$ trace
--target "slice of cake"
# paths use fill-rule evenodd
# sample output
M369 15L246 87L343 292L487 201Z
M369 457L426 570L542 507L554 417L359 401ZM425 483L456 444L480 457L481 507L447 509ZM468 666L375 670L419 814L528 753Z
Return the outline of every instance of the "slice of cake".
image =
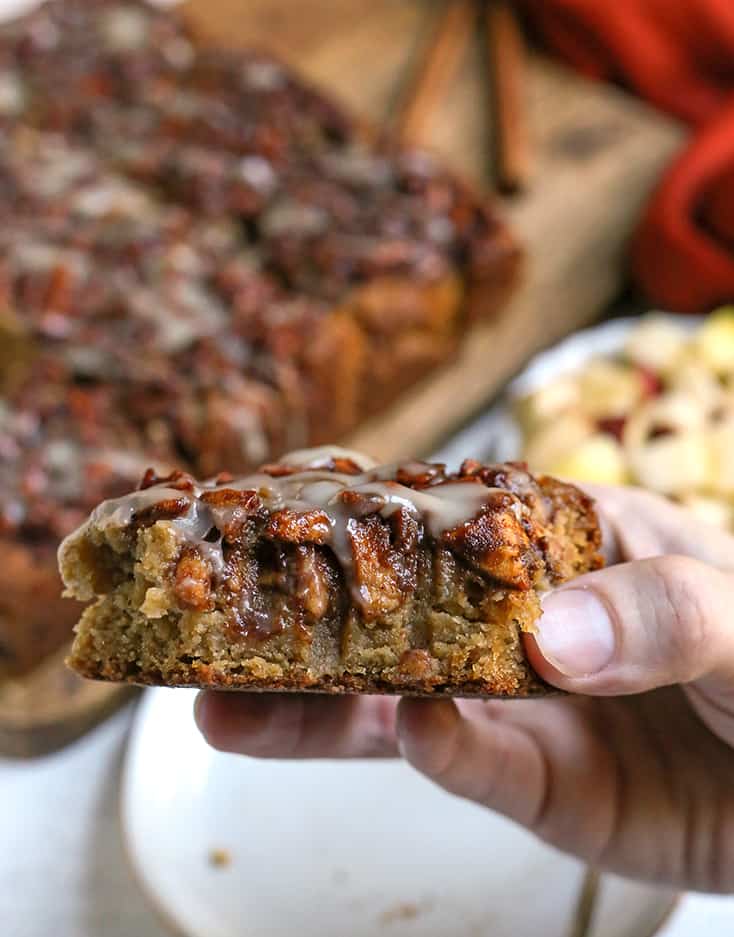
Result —
M81 616L69 664L87 677L146 684L254 689L518 696L543 692L544 686L526 661L520 634L531 631L540 613L540 595L557 584L600 566L600 531L591 500L577 488L545 476L533 478L520 463L485 465L467 459L455 474L442 465L415 461L381 467L362 455L335 447L293 453L251 475L198 482L180 471L160 479L150 470L138 492L100 504L82 527L63 542L58 556L67 594L83 601L96 600Z

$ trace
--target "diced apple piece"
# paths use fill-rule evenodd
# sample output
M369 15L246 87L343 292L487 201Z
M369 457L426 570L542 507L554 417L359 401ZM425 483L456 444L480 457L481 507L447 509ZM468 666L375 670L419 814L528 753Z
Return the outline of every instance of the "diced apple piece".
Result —
M625 344L624 353L630 361L642 367L658 373L667 372L674 368L688 341L686 330L680 325L660 316L647 316L630 333Z
M697 403L702 410L710 412L724 403L725 392L720 382L716 376L702 361L691 356L684 356L676 369L669 375L669 384L672 391L687 395Z
M712 473L710 481L711 490L725 494L734 495L734 420L729 420L710 429L707 435L712 459Z
M515 415L521 426L526 432L530 432L565 412L578 407L580 402L580 391L578 382L575 375L564 375L552 381L548 384L528 395L519 399L515 404Z
M574 480L610 484L624 484L629 480L624 453L620 445L608 435L598 434L590 437L565 453L553 462L549 469L552 474Z
M556 419L543 425L525 437L522 456L534 470L549 472L553 464L567 452L587 440L594 432L594 427L588 419L578 412L564 413Z
M594 361L579 374L579 388L582 406L585 412L595 419L623 416L630 412L645 396L645 387L640 374L637 370L625 364L598 359Z
M721 309L711 314L699 330L694 340L694 347L697 354L704 363L717 374L731 374L734 370L734 306L728 306Z
M730 529L734 518L731 504L725 500L697 494L688 494L680 497L679 502L704 522L726 529Z
M706 486L712 474L712 462L705 431L688 431L657 437L642 445L626 447L629 465L635 480L643 486L667 495L680 495Z
M704 430L706 423L706 415L697 401L688 394L677 391L671 391L645 402L631 414L624 429L623 444L627 449L640 447L660 436Z

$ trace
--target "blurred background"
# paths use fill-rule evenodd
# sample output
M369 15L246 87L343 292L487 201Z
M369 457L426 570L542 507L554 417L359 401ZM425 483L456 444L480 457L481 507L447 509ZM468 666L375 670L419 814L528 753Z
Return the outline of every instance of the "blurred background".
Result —
M138 0L53 0L43 5L0 1L0 719L0 922L11 937L123 937L315 934L593 935L600 937L733 933L732 900L682 896L603 877L425 785L400 766L265 766L208 752L193 730L190 693L85 684L63 666L78 606L60 596L55 549L96 503L135 487L146 468L243 472L291 448L331 441L362 449L387 462L405 457L516 459L572 479L648 486L724 529L734 525L734 5L724 0L301 0L195 0L152 7ZM506 860L484 869L487 842ZM427 831L418 808L440 819Z

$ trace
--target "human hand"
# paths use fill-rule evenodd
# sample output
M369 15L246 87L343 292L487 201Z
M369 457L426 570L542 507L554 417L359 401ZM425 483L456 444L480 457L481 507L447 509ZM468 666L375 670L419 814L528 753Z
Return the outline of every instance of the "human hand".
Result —
M605 531L608 567L567 583L547 597L536 637L527 636L527 652L536 670L550 683L573 694L540 700L483 702L379 697L331 697L204 693L197 699L197 722L208 741L219 749L260 757L285 758L403 756L420 771L447 790L507 815L549 842L594 864L627 875L700 890L734 892L734 537L703 525L679 508L655 496L631 489L593 488Z

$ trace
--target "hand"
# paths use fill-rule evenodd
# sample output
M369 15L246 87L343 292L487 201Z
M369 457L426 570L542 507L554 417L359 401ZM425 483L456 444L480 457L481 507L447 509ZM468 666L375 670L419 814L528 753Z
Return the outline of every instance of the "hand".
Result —
M197 721L203 733L214 747L253 756L282 758L403 756L417 769L449 791L506 814L557 847L621 874L700 890L734 892L734 537L701 524L677 507L643 491L593 488L604 526L609 568L576 579L547 596L536 636L527 638L527 650L534 667L546 680L574 695L538 700L489 702L362 697L342 698L204 693L197 700Z

